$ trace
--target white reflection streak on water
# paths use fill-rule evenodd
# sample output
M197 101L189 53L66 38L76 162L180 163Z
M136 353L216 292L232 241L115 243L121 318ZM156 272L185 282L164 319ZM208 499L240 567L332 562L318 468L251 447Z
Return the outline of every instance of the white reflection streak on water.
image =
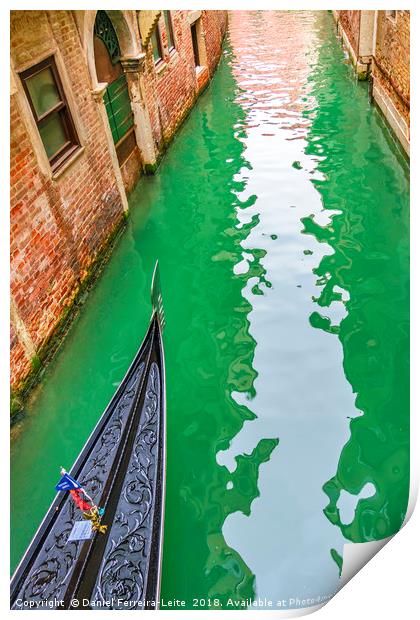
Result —
M247 111L244 158L252 165L252 171L245 168L239 180L247 180L246 189L237 196L243 201L255 194L258 198L253 206L237 210L238 226L250 221L253 215L259 214L259 222L243 244L243 260L235 266L234 273L239 275L247 272L252 249L264 249L267 253L261 261L272 288L259 284L264 295L254 295L251 289L259 281L251 277L242 293L254 308L249 315L250 333L257 342L254 363L258 376L255 381L256 397L250 402L243 393L231 394L237 402L249 407L259 417L246 423L227 450L217 454L218 463L232 471L236 466L235 455L250 454L260 439L279 437L279 443L268 463L261 465L258 484L261 496L252 503L250 518L238 512L229 516L224 523L223 533L228 545L238 551L256 577L256 595L273 599L314 597L334 592L338 581L338 569L329 552L334 547L341 553L344 540L339 530L328 521L322 512L328 501L321 487L334 473L341 450L349 435L348 417L356 415L352 390L345 378L342 365L342 347L337 337L312 328L307 318L317 307L312 298L320 294L313 271L323 256L333 251L328 244L320 244L311 236L301 234L303 217L313 213L317 222L325 226L330 220L331 212L325 212L318 193L311 182L317 175L317 160L304 154L310 118L301 116L305 105L312 108L316 105L310 96L307 78L317 58L315 19L309 12L283 12L281 32L288 34L278 45L269 32L276 29L274 12L246 14L236 11L230 17L230 37L236 59L232 67L241 91L237 100ZM333 325L338 325L347 313L343 302L334 302L321 313L329 316ZM290 55L288 62L270 62L270 58L285 54L286 47ZM293 167L294 162L300 162L300 168Z

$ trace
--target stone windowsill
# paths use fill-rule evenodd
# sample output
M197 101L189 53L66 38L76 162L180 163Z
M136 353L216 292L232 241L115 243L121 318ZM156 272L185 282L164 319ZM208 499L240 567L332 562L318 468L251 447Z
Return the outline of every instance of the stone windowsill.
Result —
M168 67L168 63L163 59L160 59L155 65L155 69L156 75L160 77Z
M171 62L179 57L178 50L174 46L170 51L169 49L168 59L169 57L169 62Z
M69 167L71 167L74 162L84 153L85 147L82 146L73 153L62 165L58 170L52 173L52 180L56 180L63 175L63 173L67 171Z

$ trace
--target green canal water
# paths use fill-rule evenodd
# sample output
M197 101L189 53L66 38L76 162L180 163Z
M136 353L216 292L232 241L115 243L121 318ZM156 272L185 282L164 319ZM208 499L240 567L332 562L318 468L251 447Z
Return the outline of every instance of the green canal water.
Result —
M156 176L141 179L130 199L131 217L117 248L31 402L11 451L11 564L14 569L53 498L59 465L70 467L125 372L145 332L150 315L149 288L154 261L159 258L167 326L164 332L168 405L167 486L162 597L184 599L191 608L195 598L243 601L248 598L288 599L327 596L336 589L343 543L380 539L399 530L407 505L409 481L408 337L409 301L408 168L377 112L369 103L367 86L356 83L335 34L332 16L325 12L236 12L231 13L229 34L218 72L174 140Z

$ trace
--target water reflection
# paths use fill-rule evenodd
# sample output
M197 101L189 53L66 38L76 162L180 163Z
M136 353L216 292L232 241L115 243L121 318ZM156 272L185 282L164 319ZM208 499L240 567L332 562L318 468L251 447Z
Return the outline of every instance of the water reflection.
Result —
M259 476L260 499L253 504L250 519L231 514L222 528L227 540L241 555L256 574L256 593L261 596L284 598L333 593L341 567L342 548L346 538L358 542L388 536L399 529L405 512L408 488L408 247L407 224L408 187L404 164L389 141L377 113L372 109L362 86L355 82L334 35L332 20L326 13L302 12L234 12L229 33L235 58L232 68L241 91L237 100L246 112L244 144L252 172L245 171L247 186L239 195L252 201L238 215L238 220L257 222L242 245L244 249L236 273L251 269L253 248L258 247L260 258L255 285L249 277L242 294L254 306L249 316L251 333L257 342L254 364L258 370L252 407L258 418L236 436L229 450L219 454L218 460L234 471L236 454L249 450L258 433L279 437L279 446ZM235 394L236 403L246 403L242 394ZM326 509L322 487L331 500ZM330 474L338 461L337 475ZM278 28L287 35L279 39ZM296 60L290 69L290 56ZM340 526L334 531L328 523Z
M255 578L252 570L235 547L226 543L222 530L226 518L233 513L250 514L252 501L259 496L258 480L261 466L268 461L277 444L277 438L270 435L257 436L249 450L236 456L234 469L218 464L215 455L226 449L245 423L256 419L250 399L256 394L254 384L258 374L254 360L256 341L250 332L248 316L253 304L241 293L249 281L254 288L268 286L262 261L266 251L256 246L250 247L244 259L243 244L258 224L259 216L246 218L238 225L238 212L244 212L254 204L256 196L243 197L251 167L244 153L245 113L235 100L236 91L230 68L231 56L228 51L211 86L200 100L167 156L157 178L142 180L131 201L154 201L154 210L144 230L132 229L139 253L150 257L158 249L162 276L167 324L165 336L168 386L168 468L164 561L162 592L163 598L183 598L191 608L193 597L216 597L225 605L229 597L241 602L255 596ZM244 397L244 403L237 403L237 394ZM179 571L180 556L185 570Z
M317 223L312 216L303 218L304 232L329 245L332 252L324 256L314 270L320 291L314 300L320 308L311 313L310 322L313 327L338 336L343 348L343 365L345 374L356 396L354 413L350 423L350 437L339 456L337 472L323 487L330 500L324 512L331 522L339 527L346 538L354 542L376 540L392 535L401 527L406 511L409 487L409 242L408 221L409 195L408 168L375 110L370 109L366 91L360 95L361 87L348 79L348 68L343 64L328 72L322 69L335 61L334 47L325 45L320 49L319 68L313 72L311 79L319 106L313 118L308 140L307 155L323 154L316 165L323 179L313 181L330 216L329 223ZM331 309L338 304L345 308L344 317L338 321L331 316ZM348 519L345 507L349 494L356 499L352 517ZM335 86L340 78L340 92Z
M245 147L244 155L251 164L238 179L247 183L237 196L247 205L237 209L238 227L255 222L249 235L241 243L243 250L235 272L241 278L246 273L242 294L252 307L249 317L251 334L256 341L254 365L258 372L252 395L232 394L238 404L245 405L251 395L256 419L244 425L228 449L218 454L218 461L234 472L238 455L250 453L257 437L279 437L279 443L268 464L261 468L258 483L260 495L253 504L249 517L234 513L226 518L223 529L227 542L238 551L255 574L255 595L273 600L327 595L335 589L338 578L337 567L331 559L331 548L342 547L343 537L325 519L322 511L325 503L321 487L338 455L338 447L348 436L346 416L353 414L354 401L342 370L339 345L311 328L307 318L313 311L318 279L313 272L322 255L333 250L315 242L311 244L301 233L301 218L312 213L316 222L325 219L320 198L312 183L313 178L322 177L317 168L321 155L306 154L308 134L317 104L309 78L318 61L318 50L324 41L317 31L317 21L330 18L308 11L232 12L230 24L230 39L234 56L232 70L238 85L237 101L245 112L243 131L239 136ZM337 416L338 402L342 411ZM336 308L337 320L341 309Z

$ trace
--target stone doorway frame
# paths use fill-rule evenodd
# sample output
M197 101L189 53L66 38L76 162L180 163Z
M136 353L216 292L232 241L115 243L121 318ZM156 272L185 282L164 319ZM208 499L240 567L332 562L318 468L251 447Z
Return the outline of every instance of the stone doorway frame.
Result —
M149 114L145 102L143 80L143 68L146 55L142 50L141 40L137 22L136 11L106 10L107 14L111 21L117 35L122 55L120 61L127 79L130 99L134 117L134 124L136 141L144 163L153 167L156 163L156 154ZM107 86L107 82L98 82L96 71L94 48L94 26L96 18L97 10L88 10L86 11L74 11L83 49L91 79L92 89L92 94L98 105L103 122L118 184L123 200L125 210L129 210L121 172L103 98Z

